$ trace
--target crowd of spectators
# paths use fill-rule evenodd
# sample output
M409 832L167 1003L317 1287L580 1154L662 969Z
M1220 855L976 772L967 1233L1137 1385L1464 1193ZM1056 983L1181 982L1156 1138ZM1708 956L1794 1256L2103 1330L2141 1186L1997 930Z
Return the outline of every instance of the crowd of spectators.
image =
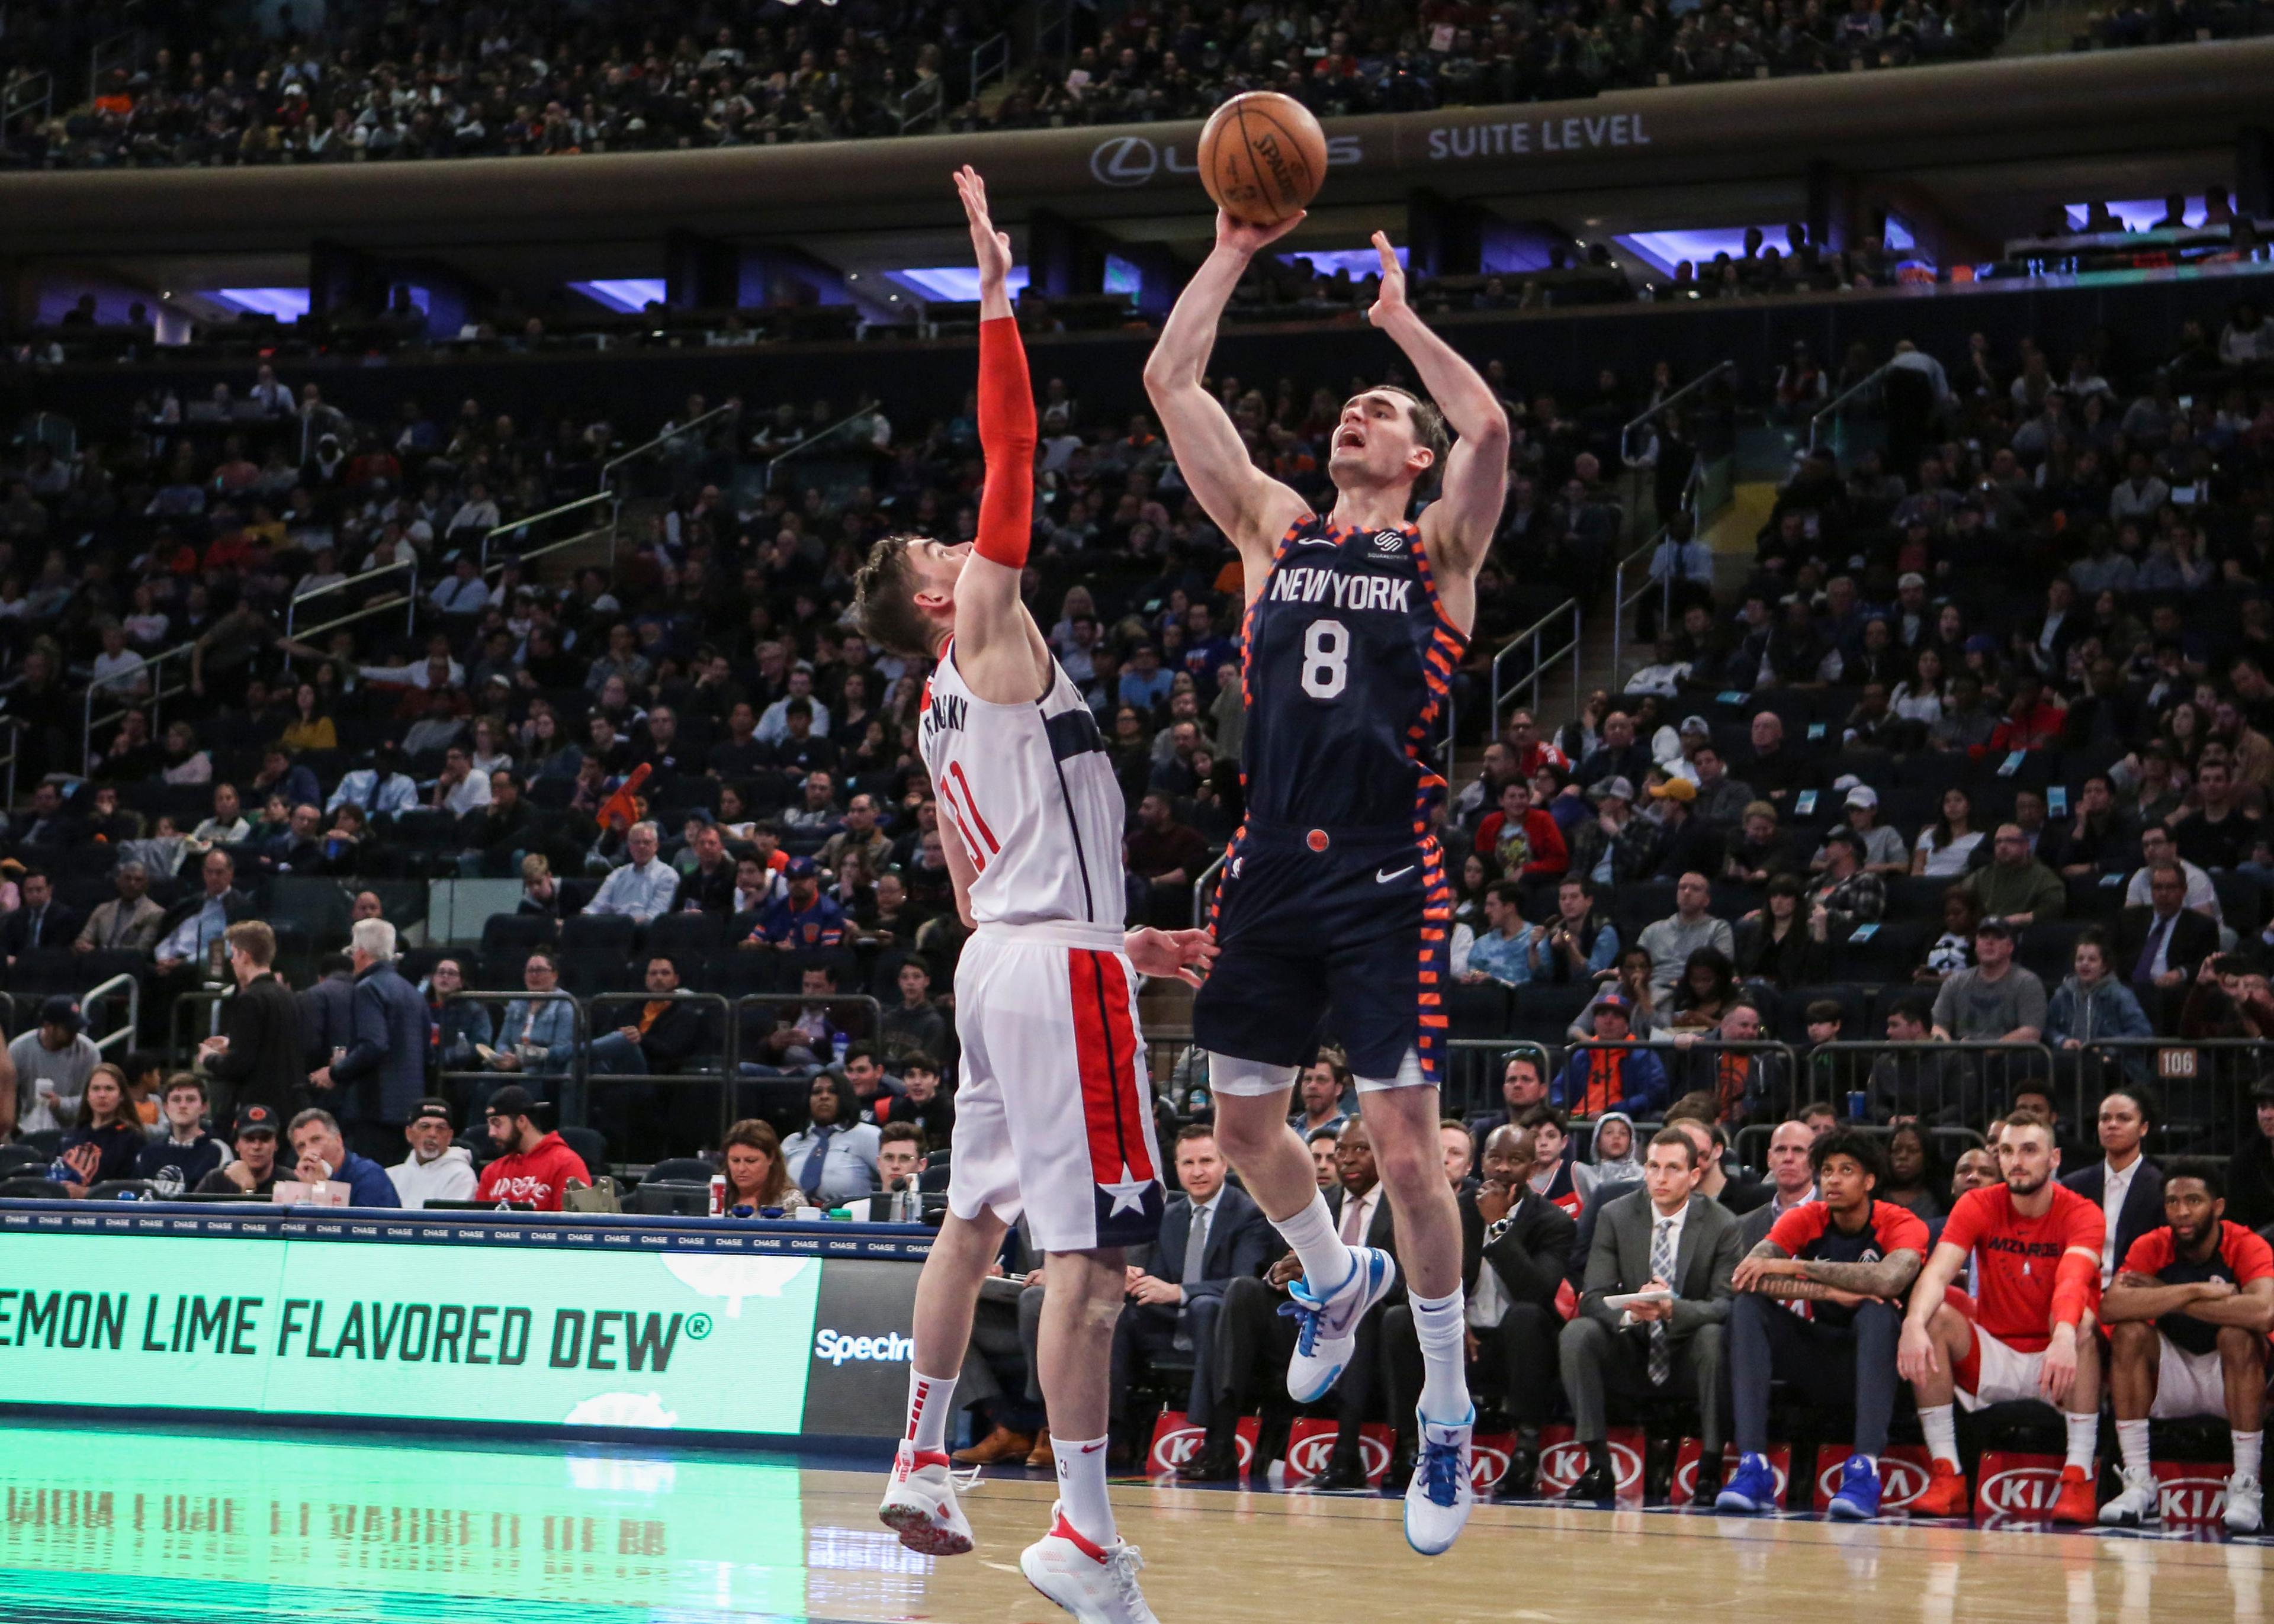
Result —
M891 528L969 535L979 473L970 408L874 425L842 477L770 492L734 477L743 456L830 419L825 407L736 412L666 440L668 499L641 506L616 568L557 575L514 553L513 516L586 488L612 429L463 410L365 424L263 374L250 414L143 408L119 433L13 447L0 481L0 645L24 790L0 856L0 956L26 1028L8 1047L9 1169L41 1189L274 1192L279 1182L344 1186L355 1200L500 1199L554 1208L605 1177L724 1171L730 1208L782 1214L888 1196L920 1214L953 1154L955 914L914 729L925 673L870 648L845 619L854 561ZM1648 658L1571 716L1501 715L1438 808L1457 889L1451 1033L1508 1064L1457 1074L1445 1154L1495 1258L1504 1310L1474 1324L1520 1428L1545 1424L1561 1391L1589 1446L1623 1393L1690 1392L1712 1457L1752 1412L1721 1407L1737 1348L1719 1348L1748 1214L1793 1207L1841 1143L1879 1194L1932 1226L1964 1189L1999 1176L1980 1141L2033 1123L2019 1168L2097 1128L2108 1177L2150 1149L2232 1154L2218 1190L2238 1222L2274 1222L2274 1113L2244 1040L2274 1036L2264 797L2274 775L2274 398L2248 308L2144 357L2108 340L2065 360L1978 338L1963 357L1898 351L1880 453L1805 456L1781 488L1740 579L1695 568L1677 532ZM1096 711L1129 806L1130 917L1178 921L1240 815L1237 567L1144 417L1102 424L1064 379L1043 379L1032 604L1058 655ZM1577 410L1519 391L1493 365L1514 425L1510 503L1483 575L1468 685L1538 592L1599 588L1626 534L1606 470L1681 467L1683 425L1660 422L1649 462L1619 443L1635 400L1613 380ZM1268 1397L1284 1277L1231 1228L1220 1308L1131 1322L1124 1377L1182 1342L1215 1350L1186 1402L1216 1424ZM1318 499L1332 387L1218 381L1256 458ZM1306 1078L1299 1121L1357 1237L1387 1231L1365 1132L1330 1053ZM1635 1189L1705 1227L1663 1341L1600 1303L1658 1274ZM1190 1208L1238 1194L1208 1169L1206 1071L1168 1037L1156 1071ZM1330 1409L1348 1432L1328 1480L1359 1470L1354 1430L1412 1374L1394 1303ZM478 951L408 943L418 879L503 882ZM320 632L300 599L404 560L419 566L414 604ZM142 981L147 1027L117 1064L91 1039L81 992L114 971ZM2204 1047L2198 1084L2158 1101L2142 1083L2148 1036ZM1041 1453L1006 1367L995 1448ZM1762 405L1788 414L1827 385L1801 353ZM724 1014L709 994L773 996ZM1125 1386L1123 1446L1142 1443Z
M1982 57L2003 37L2007 8L1974 0L1850 0L1844 5L1588 4L1544 10L1526 4L1296 5L1076 8L1067 27L1034 44L1002 4L879 0L762 11L594 5L567 19L536 7L498 5L411 13L362 1L328 5L315 30L222 35L201 10L150 31L151 50L109 72L83 103L63 95L49 117L26 112L8 132L5 161L28 168L321 162L681 149L853 139L929 130L1020 129L1201 117L1229 95L1253 89L1284 91L1326 116L1592 96L1606 90L1834 72ZM11 90L49 68L74 78L96 26L61 8L30 7L30 26L11 27L0 85ZM2148 42L2180 26L2135 7L2108 19L2104 43ZM1007 73L975 86L972 52L1001 34L1013 49Z

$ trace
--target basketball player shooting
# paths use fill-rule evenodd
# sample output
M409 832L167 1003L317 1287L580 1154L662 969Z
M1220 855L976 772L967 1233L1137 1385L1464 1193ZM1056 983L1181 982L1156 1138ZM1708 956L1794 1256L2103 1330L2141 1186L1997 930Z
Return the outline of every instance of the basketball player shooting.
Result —
M858 577L858 611L866 633L900 653L937 661L924 696L919 745L937 793L944 843L960 916L975 930L957 966L957 1025L963 1053L947 1214L917 1286L907 1425L879 1515L911 1549L937 1555L968 1552L974 1543L951 1480L946 1430L981 1286L1022 1209L1046 1264L1038 1358L1061 1490L1050 1532L1022 1553L1021 1570L1037 1590L1088 1624L1151 1624L1137 1581L1138 1553L1118 1538L1105 1486L1110 1343L1126 1287L1123 1248L1156 1237L1164 1195L1136 1011L1138 971L1198 984L1216 949L1204 931L1124 930L1123 801L1095 719L1020 598L1031 530L1036 424L1027 362L1007 293L1011 241L991 226L983 180L968 166L956 175L981 273L979 427L987 470L975 542L958 545L900 535L878 541Z
M1251 259L1302 220L1256 227L1219 212L1215 249L1179 297L1144 373L1180 472L1207 512L1238 547L1245 569L1246 823L1229 847L1214 921L1222 953L1193 1005L1194 1040L1209 1053L1218 1140L1303 1266L1292 1296L1300 1323L1288 1386L1299 1402L1321 1398L1351 1361L1359 1320L1394 1287L1397 1265L1358 1235L1337 1235L1302 1142L1287 1125L1291 1085L1330 1008L1353 1070L1392 1213L1427 1374L1419 1405L1419 1459L1405 1499L1405 1537L1424 1555L1448 1549L1470 1513L1469 1444L1474 1418L1465 1377L1460 1229L1437 1138L1451 897L1429 819L1444 782L1427 762L1442 725L1442 703L1473 620L1474 581L1503 505L1510 433L1504 412L1483 380L1406 304L1404 275L1385 236L1375 234L1382 281L1367 318L1406 353L1433 401L1387 386L1356 395L1342 410L1327 463L1337 498L1326 515L1262 471L1202 378L1220 315ZM1408 522L1417 485L1438 475L1439 498Z

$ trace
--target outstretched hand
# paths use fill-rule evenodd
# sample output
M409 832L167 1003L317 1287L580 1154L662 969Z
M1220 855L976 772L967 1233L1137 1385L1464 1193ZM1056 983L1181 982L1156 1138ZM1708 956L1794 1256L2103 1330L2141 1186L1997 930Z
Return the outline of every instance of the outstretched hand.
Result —
M1240 220L1219 208L1216 219L1216 242L1218 246L1231 249L1244 255L1252 255L1287 235L1302 223L1306 217L1306 211L1301 211L1274 225L1260 225Z
M1124 948L1132 964L1143 974L1178 979L1195 988L1200 986L1207 970L1220 950L1209 931L1201 929L1168 931L1149 928L1129 933Z
M1368 323L1377 327L1385 327L1389 320L1406 312L1406 274L1385 233L1376 230L1371 240L1380 257L1381 283L1376 300L1367 312Z
M1012 244L1008 234L996 229L990 217L984 180L973 167L967 164L954 173L953 178L970 227L976 265L980 274L983 290L1005 289L1013 262Z

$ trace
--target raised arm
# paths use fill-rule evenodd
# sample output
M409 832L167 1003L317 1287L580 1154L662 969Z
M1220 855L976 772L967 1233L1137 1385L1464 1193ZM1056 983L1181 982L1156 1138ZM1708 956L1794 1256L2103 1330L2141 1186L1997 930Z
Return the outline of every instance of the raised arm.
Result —
M1305 217L1299 214L1274 227L1253 227L1218 212L1216 247L1181 293L1143 370L1146 390L1163 425L1178 471L1209 517L1239 548L1251 588L1259 589L1280 535L1306 510L1306 504L1291 489L1258 470L1226 412L1204 387L1203 378L1221 314L1254 254L1294 229Z
M1484 379L1469 363L1432 331L1405 300L1405 274L1385 234L1376 231L1373 239L1382 266L1381 289L1367 320L1388 335L1413 363L1422 385L1456 436L1441 476L1439 498L1426 509L1421 521L1424 540L1436 569L1441 590L1457 580L1462 602L1498 526L1505 498L1510 432L1505 411Z
M1004 703L1032 703L1046 690L1051 664L1048 646L1020 602L1020 583L1031 539L1036 425L1029 372L1006 286L1012 259L1010 238L992 226L983 181L968 164L953 177L968 220L981 282L978 424L986 471L975 546L959 577L955 593L956 660L959 672L982 699Z

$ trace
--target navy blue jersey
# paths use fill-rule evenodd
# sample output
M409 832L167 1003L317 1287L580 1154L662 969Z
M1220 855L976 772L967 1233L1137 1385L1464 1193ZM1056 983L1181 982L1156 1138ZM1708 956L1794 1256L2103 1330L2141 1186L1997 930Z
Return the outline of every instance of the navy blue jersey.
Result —
M1247 608L1244 627L1244 695L1247 717L1242 752L1247 816L1259 823L1352 830L1426 829L1427 804L1444 783L1430 764L1442 727L1444 697L1467 639L1442 611L1416 525L1365 532L1337 530L1321 515L1299 520L1282 538L1262 589Z

